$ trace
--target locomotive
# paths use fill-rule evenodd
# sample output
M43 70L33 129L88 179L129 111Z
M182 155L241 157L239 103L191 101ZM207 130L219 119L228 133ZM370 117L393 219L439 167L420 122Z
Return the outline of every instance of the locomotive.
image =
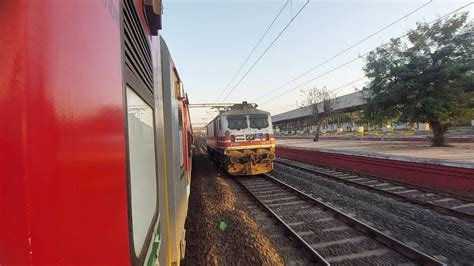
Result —
M91 1L5 1L0 4L0 21L4 28L1 36L0 101L0 166L3 172L0 181L0 265L158 265L178 265L185 254L185 233L184 224L187 212L192 163L192 128L188 108L189 101L166 44L159 34L161 27L161 0L98 0Z
M255 104L244 102L241 104L235 104L221 111L207 126L207 138L206 140L208 152L228 173L235 176L244 175L256 175L270 172L273 168L273 162L275 158L275 141L272 126L270 113L257 109Z

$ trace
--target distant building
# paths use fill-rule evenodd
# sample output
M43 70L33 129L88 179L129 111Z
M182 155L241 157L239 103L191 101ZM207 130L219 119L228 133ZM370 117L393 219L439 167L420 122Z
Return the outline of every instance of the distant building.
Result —
M355 130L354 127L358 126L355 122L359 116L362 109L365 103L362 97L362 92L356 92L341 96L334 99L334 115L329 119L329 123L322 127L322 131L336 131L338 127L343 129L345 131L350 131ZM307 123L311 115L311 108L307 107L303 108L299 108L276 115L272 116L272 122L276 130L285 133L291 133L297 131L303 133L300 131L312 132L316 127ZM322 110L322 104L318 103L318 109Z
M428 123L404 123L393 121L384 127L374 128L375 125L360 122L362 115L365 102L361 91L356 92L341 96L334 99L334 111L328 122L321 127L322 132L351 132L358 131L358 127L364 127L364 131L369 131L375 129L379 129L385 131L390 131L394 129L412 129L420 131L430 131ZM310 124L311 108L305 107L295 109L279 114L272 116L272 122L276 133L287 134L302 134L313 133L317 126ZM474 126L474 120L469 119L465 121L464 120L456 122L456 126L469 126ZM322 104L318 102L318 109L322 111Z

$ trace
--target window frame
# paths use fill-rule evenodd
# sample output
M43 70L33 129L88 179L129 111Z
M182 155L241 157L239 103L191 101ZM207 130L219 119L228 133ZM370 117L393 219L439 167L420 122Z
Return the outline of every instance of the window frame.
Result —
M123 97L124 105L124 118L125 132L126 172L127 200L128 224L130 253L133 265L144 265L148 251L152 242L154 230L157 224L160 211L159 208L159 170L157 162L158 154L156 135L156 121L154 101L153 95L146 87L133 73L128 67L124 67ZM155 162L156 186L156 205L150 226L148 229L143 246L141 251L137 252L134 247L133 226L131 188L130 156L129 136L128 132L129 128L128 121L128 114L127 87L133 91L146 103L151 107L153 119L153 127Z
M178 104L177 112L178 122L178 145L179 155L178 153L179 161L179 166L181 170L184 168L185 161L184 156L185 158L184 145L184 117L183 108Z
M258 128L256 129L268 128L270 124L268 120L268 117L270 117L266 114L252 114L250 115L249 116L250 128L255 128L253 129ZM262 127L254 127L252 121L252 117L256 117L257 116L262 116L262 119L264 115L266 117L265 122L266 120L266 126Z
M236 130L246 129L250 127L249 126L248 119L246 115L228 115L226 116L227 122L227 126L229 129ZM237 128L231 127L230 119L231 120L241 120L245 121L245 127L241 128ZM242 117L245 119L237 119L234 117Z

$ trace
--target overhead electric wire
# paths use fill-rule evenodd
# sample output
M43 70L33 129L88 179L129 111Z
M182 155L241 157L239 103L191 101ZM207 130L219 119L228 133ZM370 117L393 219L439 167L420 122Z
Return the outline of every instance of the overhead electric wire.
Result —
M311 0L307 0L307 1L291 19L289 22L283 29L270 44L259 57L254 63L241 78L226 95L223 99L223 101L233 92L242 81L263 57L267 52L280 37L286 30L294 20L302 11L307 5L310 1Z
M290 0L286 0L285 4L282 7L271 23L267 28L263 35L260 38L249 54L241 65L238 70L226 86L225 88L220 94L217 99L218 102L219 100L227 90L230 84L233 82L244 66L246 64L257 48L270 29L288 4Z
M262 103L259 105L262 105L271 101L284 95L313 81L327 75L328 74L349 64L358 60L367 55L370 51L366 53L353 59L346 62L332 69L309 80L290 89L282 93L277 95Z
M271 112L277 110L285 109L285 108L297 106L296 104L292 104L290 105L283 106L281 107L275 108L268 110L265 111Z
M256 101L274 93L284 87L299 79L304 76L325 64L333 60L339 56L345 53L353 48L369 39L388 28L399 22L405 18L418 11L419 10L432 3L433 0L430 0L430 1L417 8L413 10L407 14L401 17L389 24L357 42L356 43L341 51L336 54L330 58L324 61L308 70L289 81L268 93L257 98L253 101Z
M352 81L339 86L335 88L330 90L330 92L333 92L340 89L348 86L366 78L366 76L362 76ZM275 108L266 111L271 112L283 109L294 106L297 106L297 104L289 104L291 105L286 105L281 107Z
M330 90L330 92L334 92L338 90L346 87L353 84L366 78L365 74L364 76L362 76L358 78L357 79L342 85Z
M376 49L367 52L338 66L305 82L301 84L283 92L283 93L279 94L260 104L258 105L262 105L282 96L298 88L307 84L308 83L327 75L332 72L349 64L359 59L361 59L367 55L372 51ZM472 2L448 13L426 24L432 24L438 21L443 19L448 16L456 12L473 4ZM409 34L407 33L405 34L395 38L401 38L405 37Z

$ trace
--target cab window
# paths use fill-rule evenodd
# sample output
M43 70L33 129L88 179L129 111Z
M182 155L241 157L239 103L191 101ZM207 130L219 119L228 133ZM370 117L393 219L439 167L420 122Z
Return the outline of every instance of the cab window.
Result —
M246 116L240 115L229 115L231 116L227 116L228 128L231 129L235 129L239 130L240 129L244 129L248 127L247 123L247 119Z
M261 128L265 128L269 126L268 121L268 116L265 114L253 114L255 115L250 115L250 127L252 128L256 128L260 129Z

